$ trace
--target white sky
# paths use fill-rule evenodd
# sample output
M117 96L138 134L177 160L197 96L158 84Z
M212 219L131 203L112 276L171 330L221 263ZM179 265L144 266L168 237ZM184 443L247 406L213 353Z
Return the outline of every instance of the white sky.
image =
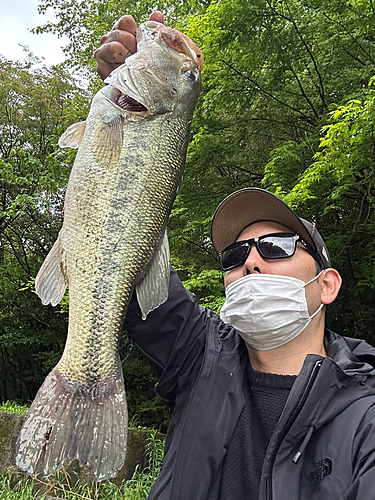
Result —
M49 20L53 20L53 9L48 9L46 15L39 15L37 9L37 0L0 0L1 9L0 24L0 53L8 59L17 60L22 60L26 56L19 44L25 45L29 45L30 50L36 55L45 58L44 63L49 66L62 62L65 58L61 47L67 46L68 38L59 38L55 35L51 34L31 34L28 28L30 28L45 24Z

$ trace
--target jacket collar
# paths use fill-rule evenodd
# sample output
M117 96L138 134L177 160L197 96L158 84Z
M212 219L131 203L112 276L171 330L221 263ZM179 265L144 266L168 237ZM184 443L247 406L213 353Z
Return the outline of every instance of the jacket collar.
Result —
M325 347L328 357L332 359L348 376L355 373L359 374L374 375L375 373L375 349L363 340L343 337L326 328L324 340Z

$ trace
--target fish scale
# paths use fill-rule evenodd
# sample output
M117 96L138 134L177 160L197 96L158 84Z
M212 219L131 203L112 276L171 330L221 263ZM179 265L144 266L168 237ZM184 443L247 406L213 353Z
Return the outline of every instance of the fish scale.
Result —
M16 464L23 470L49 475L74 459L91 468L94 478L98 481L115 476L125 460L127 431L127 408L122 368L118 353L119 339L128 304L135 288L143 317L167 299L169 278L168 245L165 233L166 223L182 176L193 110L198 93L201 67L199 50L195 44L177 32L153 21L140 26L138 34L138 51L109 77L107 86L95 95L87 121L69 127L58 143L63 147L79 147L66 191L64 211L64 222L58 238L37 275L36 290L43 303L57 305L69 285L69 323L67 340L62 358L43 383L28 413L18 439Z

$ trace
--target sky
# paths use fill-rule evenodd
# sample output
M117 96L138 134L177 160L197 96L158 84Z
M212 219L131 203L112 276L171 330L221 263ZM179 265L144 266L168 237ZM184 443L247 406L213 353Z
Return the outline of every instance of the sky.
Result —
M24 51L18 44L29 45L30 50L36 55L45 58L44 63L49 66L62 62L65 58L61 47L65 46L68 42L67 38L58 38L57 35L49 34L34 34L30 33L29 28L44 24L49 20L53 20L53 9L48 9L46 15L39 15L37 9L37 0L0 0L1 7L0 26L0 53L8 59L17 60L23 60L25 55Z

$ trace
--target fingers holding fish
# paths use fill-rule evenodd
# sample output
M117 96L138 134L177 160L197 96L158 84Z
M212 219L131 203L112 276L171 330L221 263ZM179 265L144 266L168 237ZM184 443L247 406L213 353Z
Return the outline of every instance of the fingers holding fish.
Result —
M102 37L101 43L103 44L100 48L95 51L94 56L97 61L97 70L100 76L103 80L115 69L125 62L127 57L136 52L136 39L132 34L115 30Z
M125 62L126 58L135 53L137 49L136 35L137 31L137 25L133 17L129 15L124 15L115 23L111 31L104 35L100 40L101 46L94 52L94 56L97 61L97 70L99 75L103 80L108 77L111 72ZM163 23L164 17L160 11L155 11L150 16L150 20Z
M103 80L115 69L124 63L125 59L136 52L137 47L136 38L137 25L133 17L128 15L124 15L114 25L111 31L102 37L100 41L101 47L94 52L94 56L97 61L97 70L100 76Z
M118 30L125 31L131 33L135 38L137 29L137 25L132 15L124 15L117 20L113 26L112 30Z
M108 33L101 38L101 44L103 49L112 44L118 44L122 46L122 49L125 49L124 54L129 55L136 53L136 40L135 36L131 33L117 29ZM109 63L110 59L111 51L104 51L103 56Z
M135 35L136 35L137 26L133 17L129 15L124 15L116 21L112 29L113 30L119 30L126 31ZM149 20L158 22L163 24L164 20L164 16L162 12L158 11L154 11L149 17Z
M161 23L164 23L164 16L162 12L158 11L155 11L150 15L149 20Z
M115 69L124 63L125 59L133 53L125 47L122 43L115 41L109 41L104 43L104 45L94 53L94 57L96 58L97 62L97 70L100 76L103 80Z

